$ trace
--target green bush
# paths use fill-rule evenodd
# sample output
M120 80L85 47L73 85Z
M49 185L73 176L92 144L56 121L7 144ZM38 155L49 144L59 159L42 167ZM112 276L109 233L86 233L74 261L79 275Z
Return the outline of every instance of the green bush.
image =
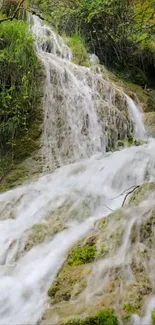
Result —
M41 65L37 57L34 45L34 40L29 30L28 24L23 21L14 20L12 21L3 22L0 26L0 150L1 156L11 151L13 159L15 159L17 150L15 150L17 140L25 136L33 123L39 125L42 119L42 112L40 108L41 96L41 89L43 73Z
M77 64L85 66L89 66L89 62L87 48L83 38L79 35L75 34L74 35L67 39L68 44L71 49L72 49L73 57L73 62Z
M119 325L119 322L113 310L111 309L106 309L101 311L95 316L89 317L88 317L84 319L79 319L71 320L65 323L64 325Z
M74 266L83 264L92 262L95 258L96 251L96 247L95 245L89 246L91 245L87 245L83 247L77 247L73 248L69 255L67 262L68 265L70 266Z

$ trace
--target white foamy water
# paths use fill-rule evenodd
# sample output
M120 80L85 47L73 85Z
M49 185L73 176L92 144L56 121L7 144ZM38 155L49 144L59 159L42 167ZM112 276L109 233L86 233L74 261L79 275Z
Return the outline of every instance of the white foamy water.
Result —
M134 136L135 138L144 139L146 138L146 131L145 127L143 123L143 116L142 112L139 107L135 103L128 95L127 98L127 99L129 111L131 117L134 123Z
M132 129L132 120L127 119L128 105L128 101L126 96L122 91L117 89L110 81L103 78L100 68L97 67L95 71L82 66L78 66L71 62L72 56L71 51L64 43L61 37L55 34L52 29L42 24L39 18L34 16L34 23L32 30L37 39L37 48L38 54L44 65L46 73L46 77L44 89L44 130L42 142L42 150L44 169L46 171L52 171L56 168L66 164L74 162L82 158L90 157L98 152L104 153L107 148L115 148L118 140L125 137Z
M108 139L107 125L113 122L116 129L120 126L118 122L121 113L116 105L116 97L121 96L125 106L127 105L126 95L117 91L114 86L99 75L93 74L89 69L71 64L71 51L55 33L48 27L42 26L38 18L34 18L33 32L38 38L38 54L45 66L46 74L44 104L45 113L43 141L43 159L46 172L60 166L55 172L42 177L36 181L0 195L0 324L20 325L35 324L42 315L47 299L47 291L65 259L70 248L93 227L94 221L110 213L110 209L115 210L121 206L124 196L118 196L130 187L148 181L155 180L155 141L150 139L147 144L139 147L133 147L112 153L104 154ZM58 210L58 220L64 223L65 229L56 234L51 233L44 242L31 248L26 252L25 245L33 226L45 222L48 216L55 222L54 213ZM123 259L128 246L130 231L133 221L132 219L126 232L122 246L118 251L115 261L116 265ZM138 108L133 106L133 117L138 130L137 136L143 137L142 127ZM105 115L105 122L100 121L98 113L101 108ZM130 130L132 123L127 124L125 117L120 121ZM123 133L123 127L118 131ZM77 163L70 164L77 159ZM134 104L130 102L130 107Z
M1 220L0 223L0 259L1 263L0 270L1 277L0 288L0 324L34 324L41 316L44 309L47 296L47 290L52 281L55 277L58 270L64 261L69 248L82 236L92 228L95 220L109 213L107 206L114 210L122 204L123 196L113 199L124 190L133 185L139 184L145 180L145 175L146 171L150 170L150 180L155 179L155 141L153 140L146 145L139 147L134 147L113 153L103 157L101 154L75 164L66 166L61 168L51 175L46 175L36 182L0 195ZM68 202L73 209L73 213L68 216L66 211L63 215L67 229L54 236L49 237L45 242L33 248L29 251L21 254L22 249L25 242L26 232L31 229L32 225L43 222L47 215L52 215L53 211ZM123 249L119 250L115 260L116 266L121 261L127 248L128 236L126 234ZM88 206L87 213L85 212L84 203ZM75 206L78 211L78 215L74 215Z

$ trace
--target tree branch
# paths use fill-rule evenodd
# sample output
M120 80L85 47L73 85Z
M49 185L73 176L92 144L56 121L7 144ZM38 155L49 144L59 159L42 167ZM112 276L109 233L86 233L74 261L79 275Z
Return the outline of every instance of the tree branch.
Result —
M25 0L21 0L17 6L12 16L0 19L0 23L10 20L11 21L14 19L17 13L21 8L21 7Z
M128 191L131 189L135 188L135 186L132 186L128 188L118 195L117 196L112 198L113 199L115 199L123 195Z
M133 193L136 189L140 187L140 185L138 185L133 188L135 189L133 189L127 193L125 197L124 198L122 205L122 208L125 204L126 200L129 195Z

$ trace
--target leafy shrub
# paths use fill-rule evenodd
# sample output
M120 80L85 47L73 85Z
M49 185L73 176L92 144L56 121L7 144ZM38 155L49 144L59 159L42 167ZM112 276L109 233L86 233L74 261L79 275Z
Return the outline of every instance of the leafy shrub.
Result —
M12 21L8 21L0 24L0 147L1 155L6 154L6 152L11 151L14 156L17 139L26 135L33 122L37 121L38 125L41 123L42 115L39 104L40 104L41 94L41 83L43 74L41 65L35 53L34 40L30 32L29 31L27 23L22 21L14 20Z
M68 44L72 50L73 55L73 59L74 63L81 65L88 66L89 66L89 62L88 57L87 48L83 38L79 35L75 34L74 35L67 39L68 43Z

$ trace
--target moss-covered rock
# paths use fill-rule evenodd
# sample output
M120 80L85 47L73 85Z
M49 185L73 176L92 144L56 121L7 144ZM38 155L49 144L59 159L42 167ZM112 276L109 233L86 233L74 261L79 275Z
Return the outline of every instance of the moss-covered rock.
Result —
M151 325L155 325L155 308L152 312L151 317Z
M154 137L155 137L155 112L147 112L149 113L145 113L144 116L144 123L150 134L151 135Z
M29 250L34 246L43 242L46 238L46 237L50 235L50 229L48 225L48 223L44 223L40 224L36 224L32 226L31 232L27 240L24 250L28 251Z
M131 196L129 203L131 204L138 205L146 198L149 194L150 193L155 191L155 183L151 182L153 183L146 183L137 188ZM145 172L149 173L149 171L147 171Z
M57 303L63 301L67 301L71 298L75 297L81 293L86 287L87 283L86 281L87 277L91 270L91 265L79 265L72 267L66 266L61 270L58 276L58 277L49 289L48 291L48 295L52 298L52 304Z
M149 90L147 102L147 106L145 112L155 112L155 90L151 90L150 92Z
M131 324L131 314L136 314L142 317L145 313L145 307L148 296L151 294L153 287L151 268L152 262L152 249L154 249L155 215L153 206L146 206L144 210L137 206L144 199L146 194L154 192L154 183L145 184L139 188L138 200L126 207L120 209L95 223L94 229L69 252L68 257L64 265L61 269L55 281L50 288L48 293L51 299L52 306L44 313L42 324L60 324L68 320L73 322L86 320L88 314L91 320L95 312L103 308L114 308L119 316L123 324ZM93 252L93 258L91 249L95 247L97 248Z
M130 318L131 315L136 313L137 315L139 308L140 307L133 305L135 304L133 304L129 302L127 304L126 302L123 306L123 310L125 313L124 318L126 319Z
M88 67L90 65L88 53L86 43L85 45L84 39L77 34L72 35L74 36L69 37L65 37L65 40L68 45L72 50L73 58L73 62L76 64Z
M67 264L71 266L74 266L89 263L93 261L95 259L96 247L95 245L86 245L83 247L77 247L73 248L71 252L70 252L67 260Z

